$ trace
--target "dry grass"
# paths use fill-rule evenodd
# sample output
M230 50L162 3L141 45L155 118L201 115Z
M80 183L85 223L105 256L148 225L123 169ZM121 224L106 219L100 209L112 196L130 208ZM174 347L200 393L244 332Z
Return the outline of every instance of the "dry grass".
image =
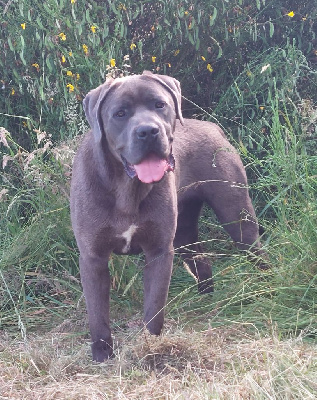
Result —
M33 400L56 399L149 399L184 399L188 400L219 399L316 399L317 387L317 345L305 343L302 337L284 340L279 339L277 333L264 337L246 330L242 325L196 331L189 329L185 330L178 327L173 321L169 320L166 325L165 333L159 338L150 336L136 326L125 331L115 332L117 345L116 358L100 365L91 362L88 342L81 332L85 326L74 326L69 320L45 335L29 337L27 342L21 342L2 333L0 352L0 399L29 399Z

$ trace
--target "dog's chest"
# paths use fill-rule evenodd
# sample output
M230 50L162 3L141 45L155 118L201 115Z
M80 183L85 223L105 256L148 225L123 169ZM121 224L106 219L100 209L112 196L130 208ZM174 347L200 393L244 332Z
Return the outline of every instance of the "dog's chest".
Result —
M138 254L142 252L142 247L140 243L142 229L142 225L140 228L140 224L135 223L131 223L129 226L125 224L118 229L117 227L116 231L112 238L113 248L113 252L117 254L125 255L132 254Z
M117 234L116 236L120 241L123 240L123 245L121 251L124 254L129 253L131 246L132 239L134 234L135 234L138 229L138 225L134 224L131 224L128 228L128 229L124 231L120 234Z

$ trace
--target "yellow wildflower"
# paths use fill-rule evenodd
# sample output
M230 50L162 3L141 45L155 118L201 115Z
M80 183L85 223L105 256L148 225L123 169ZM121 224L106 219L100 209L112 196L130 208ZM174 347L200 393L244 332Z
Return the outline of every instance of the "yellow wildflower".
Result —
M187 15L190 13L187 11L185 11L184 14Z
M75 4L76 2L76 0L71 0L71 4Z
M66 61L66 59L64 55L62 55L61 60L62 63L65 63Z
M263 110L262 111L266 108L263 106L258 107L261 109L259 110Z
M83 44L82 47L85 54L86 55L88 55L88 46L85 44Z
M65 33L61 32L62 33L58 34L59 38L63 41L67 40L66 39L66 37Z
M68 51L70 52L68 53L71 58L73 55L72 51Z
M155 63L156 61L156 56L152 56L152 62Z
M40 67L38 63L34 63L31 65L35 68L36 68L37 71L39 71Z
M123 10L125 11L126 9L125 4L124 6L121 2L118 7L118 9Z
M136 44L135 43L131 43L130 48L132 50L134 50L136 48Z
M113 57L110 61L110 65L112 68L116 66L115 58L114 60Z
M171 64L169 63L167 63L167 65L170 69L171 68Z
M213 71L213 69L210 63L208 63L206 67L209 72L212 73Z
M66 72L67 76L73 76L73 73L69 70Z
M203 56L201 56L201 59L204 61L206 61L206 58Z
M78 72L76 75L76 79L79 80L80 78L80 74Z
M11 93L12 97L15 93L15 90L16 89L12 88Z
M175 49L174 56L177 56L180 52L180 51L178 48L176 51Z
M69 89L69 93L73 92L74 90L74 86L73 85L69 83L70 84L68 84L65 86Z
M293 18L295 14L294 11L290 11L287 15L288 16L292 18Z
M97 26L92 25L90 29L91 29L92 33L95 33L97 28L95 27Z
M21 27L24 31L26 28L26 23L21 23Z

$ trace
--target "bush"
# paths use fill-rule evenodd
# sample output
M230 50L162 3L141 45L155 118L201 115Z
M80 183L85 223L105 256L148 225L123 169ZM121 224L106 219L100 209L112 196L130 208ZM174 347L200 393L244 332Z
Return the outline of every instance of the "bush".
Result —
M255 84L252 90L258 88L257 75L248 76L263 64L262 59L275 58L279 47L285 47L287 41L303 54L310 63L316 62L316 20L317 6L312 2L303 2L299 5L289 1L240 0L229 2L217 0L172 2L168 0L134 2L130 0L122 2L112 0L80 2L75 0L23 1L14 0L7 3L1 16L0 65L3 96L0 100L0 124L23 139L23 145L30 147L29 134L32 129L41 129L51 133L54 140L64 139L84 131L81 101L86 92L105 80L107 73L138 73L145 69L171 74L181 81L185 95L201 107L214 108L228 88L242 75ZM185 107L185 112L190 115L197 111L192 108ZM276 79L285 78L282 68L277 74ZM280 55L280 59L283 64L289 55ZM262 105L262 98L257 102Z

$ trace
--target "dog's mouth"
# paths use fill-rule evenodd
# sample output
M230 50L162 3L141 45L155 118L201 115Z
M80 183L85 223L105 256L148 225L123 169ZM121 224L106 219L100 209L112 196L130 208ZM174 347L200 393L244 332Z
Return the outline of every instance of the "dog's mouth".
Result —
M138 177L138 179L144 183L152 183L160 181L168 171L174 171L175 165L175 160L171 152L167 159L162 159L154 153L150 153L148 156L139 163L134 165L131 164L122 156L123 165L126 172L130 178Z

